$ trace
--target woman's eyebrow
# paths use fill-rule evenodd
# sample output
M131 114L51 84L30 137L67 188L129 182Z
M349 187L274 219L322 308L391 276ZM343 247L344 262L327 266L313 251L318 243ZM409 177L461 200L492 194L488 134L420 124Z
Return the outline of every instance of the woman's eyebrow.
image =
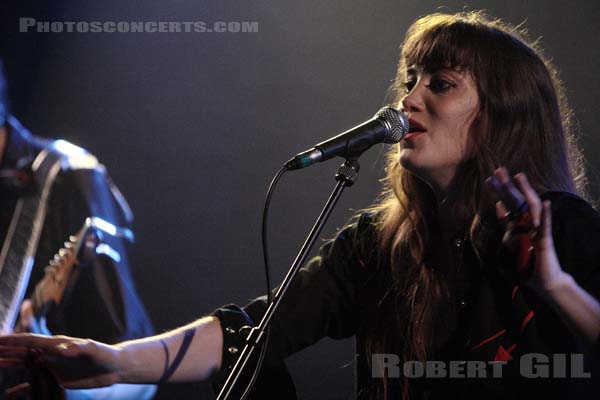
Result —
M461 76L465 74L466 69L461 67L452 67L440 66L438 67L426 68L426 72L431 74L441 72L448 72L452 74L456 74Z
M413 75L417 75L419 71L419 69L415 67L411 67L407 69L406 74L408 76Z
M454 67L439 66L425 67L412 66L406 69L406 77L416 76L420 73L433 74L442 72L446 72L456 76L458 78L462 78L464 75L465 69Z

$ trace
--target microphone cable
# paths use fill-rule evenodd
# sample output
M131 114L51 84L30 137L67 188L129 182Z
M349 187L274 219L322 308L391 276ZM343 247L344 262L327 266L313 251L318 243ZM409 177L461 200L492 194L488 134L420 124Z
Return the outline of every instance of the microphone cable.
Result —
M276 174L272 180L268 189L265 199L262 218L262 248L267 290L267 309L269 308L272 302L270 266L268 247L268 217L271 200L275 187L280 179L287 170L286 166L283 166ZM244 400L249 394L259 374L265 356L269 338L270 327L267 327L257 363L251 378L246 388L241 397L241 400Z

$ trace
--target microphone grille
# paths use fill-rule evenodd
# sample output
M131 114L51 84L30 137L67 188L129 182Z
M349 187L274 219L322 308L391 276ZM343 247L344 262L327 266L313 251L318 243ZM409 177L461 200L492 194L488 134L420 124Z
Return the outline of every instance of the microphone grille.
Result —
M397 143L405 136L409 129L409 125L408 120L404 113L390 106L385 106L376 113L375 118L380 119L386 125L387 133L384 142L387 143Z

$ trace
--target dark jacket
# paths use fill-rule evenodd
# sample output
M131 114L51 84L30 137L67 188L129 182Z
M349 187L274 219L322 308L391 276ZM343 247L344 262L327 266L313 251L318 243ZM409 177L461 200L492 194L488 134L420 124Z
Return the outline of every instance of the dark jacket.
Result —
M139 298L134 285L127 256L127 245L123 240L105 237L105 242L121 255L121 261L117 263L105 256L97 256L90 264L81 268L72 290L59 305L49 310L47 324L52 333L80 337L86 337L105 342L112 343L151 335L153 330L146 312ZM48 201L48 210L41 235L29 284L27 291L29 295L38 281L43 277L45 266L68 238L80 229L86 217L97 216L117 225L129 227L133 216L125 201L106 173L102 165L93 169L64 169L58 175ZM1 166L4 178L0 182L0 241L4 241L17 198L27 195L30 164L48 141L31 135L14 117L8 117L8 139ZM18 171L24 178L10 178L10 171Z
M591 378L525 378L520 369L521 364L526 368L532 353L540 366L548 356L551 373L553 355L582 353L570 330L551 307L528 290L517 286L510 269L500 257L490 257L479 263L470 244L460 235L453 244L460 249L460 270L455 299L458 306L454 314L442 315L442 319L454 320L448 329L436 331L437 346L431 360L444 361L449 373L449 361L483 361L487 366L487 377L446 379L437 377L411 378L411 399L457 399L474 398L497 399L541 398L550 399L593 398L597 397L600 372L592 357L585 356L584 372L592 372ZM255 390L256 398L295 398L295 392L283 363L284 358L316 342L323 337L340 338L356 336L356 398L367 398L374 379L364 344L372 327L370 319L389 286L390 281L388 260L380 255L371 216L363 214L357 221L341 230L335 239L324 245L317 256L301 270L272 322L265 366ZM579 284L596 298L600 300L600 215L585 201L568 193L548 192L541 197L552 201L554 243L561 265ZM223 366L217 380L220 384L240 352L230 350L243 348L238 333L240 326L258 323L266 308L265 297L254 300L242 309L231 304L216 311L224 331ZM403 378L390 379L389 399L401 399ZM502 377L493 377L490 361L507 362L502 368ZM285 393L284 397L268 393Z

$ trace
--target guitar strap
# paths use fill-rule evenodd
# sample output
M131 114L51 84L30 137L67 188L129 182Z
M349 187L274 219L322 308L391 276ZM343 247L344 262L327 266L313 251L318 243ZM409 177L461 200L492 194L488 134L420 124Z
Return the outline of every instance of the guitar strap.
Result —
M94 168L98 166L96 158L82 149L62 140L58 140L50 143L39 153L32 164L33 184L33 190L23 195L18 199L4 243L0 252L0 329L3 334L11 332L17 319L19 311L29 280L47 210L49 196L57 176L61 169Z

